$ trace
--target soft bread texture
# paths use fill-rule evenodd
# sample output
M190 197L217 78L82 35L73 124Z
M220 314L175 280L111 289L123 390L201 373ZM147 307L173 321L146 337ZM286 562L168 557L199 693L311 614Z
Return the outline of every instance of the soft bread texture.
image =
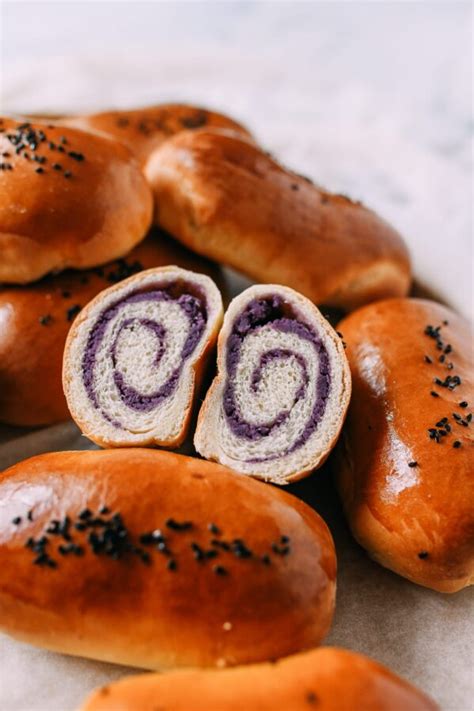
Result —
M474 400L472 335L466 322L450 310L434 302L414 299L395 299L368 306L345 319L338 326L344 337L353 380L353 394L339 452L338 481L343 504L354 536L376 561L414 582L441 592L456 592L474 581L474 451L472 415ZM462 380L452 388L440 385L448 377ZM424 333L428 325L438 332Z
M220 132L203 129L176 135L154 152L144 169L155 194L155 221L193 250L234 268L259 282L276 282L295 288L315 302L350 309L370 301L385 297L406 295L410 284L410 264L406 247L397 232L373 212L341 195L332 195L279 165L273 158L249 141Z
M123 145L111 140L73 129L37 123L23 123L3 118L0 122L0 152L3 158L0 179L0 283L27 283L38 279L50 272L71 268L86 268L99 265L123 256L144 238L151 222L153 206L152 195L137 161Z
M98 294L82 311L69 331L64 353L63 372L63 388L71 415L86 436L101 446L158 446L179 447L185 439L190 421L195 390L204 375L209 356L213 350L222 321L223 307L221 295L214 282L207 276L171 265L142 272Z
M197 451L205 458L217 461L238 471L283 485L305 476L324 462L337 440L349 402L351 389L350 372L341 339L310 301L290 288L277 285L260 285L249 288L232 301L227 311L218 341L218 374L207 394L199 414L194 443Z
M187 130L195 130L205 127L230 130L248 139L252 138L248 130L228 116L198 107L180 104L164 104L150 107L128 110L114 110L89 115L64 118L60 119L61 124L108 135L123 143L137 156L141 163L145 163L151 152L161 146L163 142L177 133Z
M103 267L82 271L69 271L45 278L36 283L23 286L0 286L0 422L13 425L26 426L46 425L65 420L70 417L62 385L62 366L65 341L72 322L79 310L102 290L134 273L145 269L172 264L188 269L205 273L218 281L220 276L218 267L191 252L164 234L154 232L123 259L109 263Z
M334 610L336 563L333 541L325 522L303 502L275 488L234 474L220 465L159 450L131 449L54 453L34 457L6 470L0 478L0 628L18 639L56 651L150 669L195 666L225 666L273 659L316 646L328 631ZM102 553L95 555L87 542L88 530L101 534L99 527L76 531L77 516L88 507L93 518L107 506L107 520L119 513L134 544L144 531L163 530L170 557L148 546L150 561L146 566L137 555L129 553L116 560ZM62 524L68 515L73 543L83 545L83 555L58 555L57 549L64 539L44 532L54 519ZM199 560L190 545L195 542L206 551L213 547L212 539L231 542L238 538L253 554L249 557L217 547L217 558ZM47 535L46 552L58 562L56 568L32 564L36 554L24 545L30 536L37 540ZM171 529L165 522L171 518L176 522L190 522L190 530ZM275 553L271 545L285 537L288 554ZM169 560L175 560L176 570L169 570ZM260 559L268 553L269 565Z
M327 647L296 655L275 662L219 671L205 670L187 670L158 674L145 674L129 677L98 690L85 702L80 711L167 711L309 711L315 708L322 711L436 711L437 705L420 691L381 665L362 655L341 649Z

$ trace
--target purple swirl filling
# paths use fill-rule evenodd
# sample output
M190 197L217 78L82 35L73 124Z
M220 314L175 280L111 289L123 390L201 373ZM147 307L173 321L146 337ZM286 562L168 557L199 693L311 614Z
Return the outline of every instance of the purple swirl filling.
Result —
M138 412L150 412L173 393L177 385L185 361L191 356L202 336L207 320L207 312L204 300L188 293L182 293L178 296L173 295L173 284L166 288L134 293L118 301L103 311L90 331L82 361L82 375L85 388L90 400L106 419L117 427L122 425L114 420L100 407L94 384L94 372L98 351L103 341L108 325L127 305L150 301L173 301L178 304L189 320L189 330L180 355L180 360L169 379L154 392L147 396L126 383L124 376L117 368L117 344L124 331L133 330L138 325L146 328L154 335L158 345L153 365L158 365L166 349L166 329L162 324L149 318L127 318L121 323L108 352L113 364L114 371L113 378L122 402L129 408Z
M269 324L273 329L286 333L294 334L312 344L318 357L319 368L316 383L315 403L309 419L297 440L289 445L284 454L289 454L303 445L315 431L324 414L331 384L331 376L328 352L323 342L310 326L298 320L293 314L289 315L289 310L281 297L276 295L262 299L256 299L250 302L235 321L228 340L226 357L227 377L223 400L224 412L230 427L236 436L253 441L269 436L289 418L292 408L306 395L309 382L308 368L304 357L290 349L284 348L274 348L262 354L251 378L251 387L254 392L258 391L264 369L268 364L277 359L294 358L301 372L301 383L289 408L280 412L274 420L258 425L248 422L243 418L235 399L235 388L234 383L241 350L244 340L249 334ZM249 459L248 462L257 462L268 461L283 454L257 459Z

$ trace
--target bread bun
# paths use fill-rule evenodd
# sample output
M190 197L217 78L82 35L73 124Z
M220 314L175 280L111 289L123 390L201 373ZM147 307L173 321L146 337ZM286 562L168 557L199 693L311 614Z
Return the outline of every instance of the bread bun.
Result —
M153 202L150 190L136 161L125 147L116 142L73 129L37 123L22 123L8 119L0 119L0 255L0 283L29 283L50 272L71 268L86 268L99 265L124 255L143 239L151 222Z
M474 398L473 349L469 326L461 317L437 303L414 299L394 299L368 306L344 319L338 327L347 345L346 351L352 371L353 393L341 445L338 478L343 504L354 536L376 561L414 582L441 592L454 592L474 582L474 445L472 415Z
M350 309L367 302L385 297L406 295L410 284L410 265L406 248L398 233L373 212L341 195L332 195L313 185L310 181L283 168L257 146L243 139L220 132L203 129L176 135L151 154L144 170L155 195L155 221L193 250L234 268L257 281L279 283L295 288L314 302Z
M311 302L290 288L274 285L257 285L249 288L232 301L226 313L218 344L218 374L208 392L200 412L194 441L196 449L201 455L244 473L282 484L301 478L322 464L334 446L342 426L350 398L351 380L349 368L340 338Z
M142 163L147 160L151 152L157 148L171 136L185 130L194 130L205 127L230 130L248 139L252 136L243 126L225 115L197 107L179 104L164 104L131 110L116 110L87 115L59 119L62 124L107 135L125 144L138 158Z
M137 246L127 257L98 268L84 271L67 271L26 286L0 286L0 422L13 425L26 426L48 425L70 418L62 387L62 364L65 341L72 322L79 311L102 290L144 269L172 264L207 274L217 281L220 276L218 267L192 253L163 233L155 232Z
M6 470L0 479L0 629L21 640L59 652L151 669L192 666L224 666L272 659L316 646L328 631L334 610L336 563L333 540L324 521L303 502L273 487L239 476L216 464L163 451L142 449L50 453L29 459Z
M188 429L196 387L201 381L209 356L213 350L222 321L223 307L220 292L210 277L173 266L147 270L101 292L84 308L70 329L65 347L63 366L63 388L71 415L86 436L99 445L106 447L154 445L177 448L183 443Z
M428 697L381 665L362 655L338 648L322 648L283 659L277 662L261 664L220 671L206 670L185 670L159 674L143 674L126 678L96 691L81 707L81 711L186 711L308 711L315 708L319 711L435 711L438 707Z

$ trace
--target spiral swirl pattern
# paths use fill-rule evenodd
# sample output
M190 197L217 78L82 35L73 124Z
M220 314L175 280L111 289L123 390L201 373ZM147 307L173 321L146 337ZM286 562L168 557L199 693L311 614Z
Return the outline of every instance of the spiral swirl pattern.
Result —
M244 461L253 463L264 462L293 453L305 444L315 431L324 415L331 386L331 373L329 356L323 341L310 326L286 314L282 298L276 296L251 301L235 321L228 339L226 355L226 381L223 393L223 409L227 425L226 446L227 451L242 451L242 441L245 441L246 456Z
M205 304L202 299L187 293L173 296L173 288L169 288L132 293L102 311L90 330L82 358L82 379L89 401L102 417L114 426L138 432L145 431L155 423L158 409L167 407L167 403L179 387L180 376L186 361L193 353L201 338L206 326L207 314Z

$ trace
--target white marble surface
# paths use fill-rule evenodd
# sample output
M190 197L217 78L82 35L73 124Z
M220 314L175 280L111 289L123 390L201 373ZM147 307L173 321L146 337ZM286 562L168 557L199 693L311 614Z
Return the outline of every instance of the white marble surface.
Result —
M0 10L0 98L2 111L67 111L175 100L197 102L230 112L250 125L267 147L297 170L310 175L328 187L363 199L396 225L410 243L417 278L469 317L473 317L471 180L472 101L470 53L472 9L469 3L442 2L344 3L113 2L3 3ZM335 533L339 562L339 595L335 624L328 641L369 653L432 694L446 711L472 711L472 590L446 597L414 586L370 562L349 536L324 472L293 489L320 509ZM47 653L0 636L0 708L4 711L64 711L75 708L88 689L127 672L121 668ZM0 471L6 464L44 449L86 446L71 425L0 445ZM7 438L14 441L19 433L10 431Z

